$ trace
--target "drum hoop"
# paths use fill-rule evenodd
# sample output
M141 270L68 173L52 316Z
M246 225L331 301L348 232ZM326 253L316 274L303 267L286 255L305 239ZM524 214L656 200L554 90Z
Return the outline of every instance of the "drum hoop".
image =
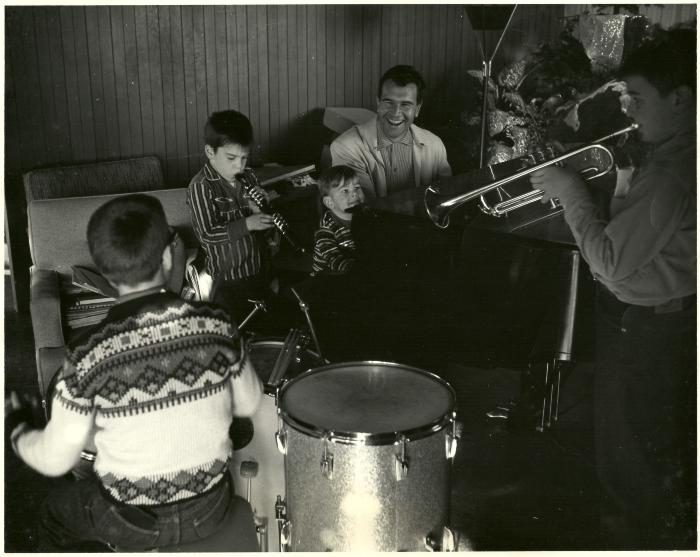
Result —
M314 368L303 373L283 384L279 391L278 410L281 419L292 428L316 438L326 438L331 441L343 444L375 446L392 444L404 439L408 441L415 441L429 436L443 429L454 420L456 409L456 393L449 383L435 374L422 369L393 362L375 361L354 361L331 364ZM407 369L430 377L446 387L452 400L451 408L443 415L431 422L412 429L391 432L371 433L363 433L326 430L300 420L290 415L283 407L284 394L296 381L311 374L318 373L328 369L349 366L377 366L377 365Z
M325 430L297 420L282 412L282 418L285 423L300 432L318 439L325 439L342 444L370 446L391 445L396 443L403 439L407 441L416 441L432 435L443 429L453 421L452 413L446 414L434 423L409 430L368 434Z

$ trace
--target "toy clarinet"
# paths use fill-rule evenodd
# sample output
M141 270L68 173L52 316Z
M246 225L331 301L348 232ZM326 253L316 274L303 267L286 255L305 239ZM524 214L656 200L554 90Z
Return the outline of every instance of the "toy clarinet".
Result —
M284 217L278 212L274 211L263 193L258 189L259 185L258 179L252 169L246 168L243 173L237 176L237 178L246 193L262 212L271 215L273 219L273 223L281 234L290 244L297 253L305 253L305 249L298 243L291 232L290 226Z

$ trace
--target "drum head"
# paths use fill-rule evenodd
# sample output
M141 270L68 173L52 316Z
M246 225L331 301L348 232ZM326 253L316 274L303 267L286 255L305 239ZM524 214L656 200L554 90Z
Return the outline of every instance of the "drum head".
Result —
M456 400L453 389L446 382L435 375L419 369L398 364L381 362L352 362L324 366L310 371L284 385L280 393L281 414L285 422L306 433L319 437L329 434L341 441L371 443L392 442L400 433L410 439L416 439L441 429L450 421Z

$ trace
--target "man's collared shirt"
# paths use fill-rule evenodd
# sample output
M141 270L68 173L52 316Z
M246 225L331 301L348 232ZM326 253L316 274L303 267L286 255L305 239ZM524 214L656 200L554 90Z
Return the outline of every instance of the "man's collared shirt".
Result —
M400 138L395 141L393 141L384 135L380 125L377 123L377 147L381 154L385 167L386 182L388 194L415 187L415 183L413 163L413 137L410 129Z

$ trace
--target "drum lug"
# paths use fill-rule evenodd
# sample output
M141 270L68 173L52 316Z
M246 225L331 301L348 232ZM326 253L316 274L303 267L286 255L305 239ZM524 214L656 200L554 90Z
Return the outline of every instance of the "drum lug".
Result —
M454 414L451 420L451 430L446 435L446 459L452 459L456 454L458 442L461 436L461 424L457 424L456 417Z
M322 475L326 478L330 480L333 476L333 461L334 457L328 446L329 441L329 437L324 437L323 455L320 463L320 467Z
M279 543L280 551L285 553L291 542L291 523L285 518L287 517L286 500L282 500L281 495L277 495L275 506L275 517L278 524Z
M403 480L407 478L409 466L408 464L408 460L406 457L406 438L402 436L399 442L400 448L399 454L396 455L395 468L396 480L399 481Z
M287 455L287 434L283 427L281 419L278 419L278 430L275 434L275 438L277 447L279 451L282 455Z

